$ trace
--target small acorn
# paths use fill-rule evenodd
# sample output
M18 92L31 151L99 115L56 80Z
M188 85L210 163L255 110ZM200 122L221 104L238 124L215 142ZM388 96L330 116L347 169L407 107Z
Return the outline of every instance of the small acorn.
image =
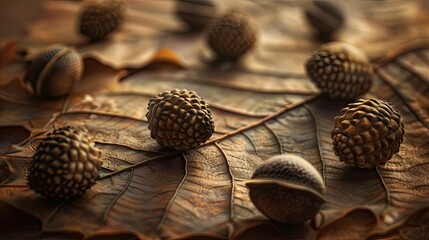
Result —
M325 42L333 40L336 32L343 26L344 22L344 16L340 8L335 4L331 2L325 1L312 1L311 5L306 8L304 12L308 23L313 29L315 33L315 37L321 42Z
M214 131L214 124L210 110L204 100L193 91L174 89L170 91L165 91L150 99L146 116L149 122L149 128L151 132L151 137L155 139L160 145L177 150L183 150L196 147L210 138Z
M365 100L361 99L353 103L348 104L347 107L343 108L339 116L335 117L335 126L331 134L333 142L333 149L341 161L361 168L373 168L384 164L391 159L393 155L399 151L399 147L403 140L404 130L404 124L402 123L400 114L394 107L385 101L374 99Z
M109 34L117 29L123 21L125 13L125 3L121 0L92 0L83 5L80 17L80 22L79 24L81 33L86 36L89 37L90 41L99 41L105 38Z
M79 197L94 185L98 177L101 166L100 151L94 145L94 144L85 133L72 126L66 126L55 130L47 135L38 146L33 158L28 177L29 187L43 196L55 200L67 200Z
M373 77L373 71L365 55L358 49L351 44L339 42L335 42L322 45L318 50L314 52L310 59L307 60L305 67L308 77L314 82L324 95L330 98L337 99L353 100L357 97L367 92L372 85Z
M64 96L71 92L73 85L80 81L83 71L83 63L79 53L70 48L64 47L55 47L40 53L35 57L31 65L27 74L27 80L30 84L35 95L42 98L55 98Z
M290 154L273 156L261 164L254 173L251 180L247 181L246 185L249 189L249 195L251 200L257 209L269 218L275 221L288 224L292 224L301 223L312 218L317 214L324 204L325 186L322 178L318 171L307 161L299 156Z
M208 27L207 41L212 50L215 52L220 59L229 60L236 60L255 46L257 38L256 30L253 25L247 17L235 11L233 11L219 18L212 20Z
M209 23L211 19L215 16L216 12L216 5L214 0L176 0L176 14L188 27L189 31L199 31L204 29Z

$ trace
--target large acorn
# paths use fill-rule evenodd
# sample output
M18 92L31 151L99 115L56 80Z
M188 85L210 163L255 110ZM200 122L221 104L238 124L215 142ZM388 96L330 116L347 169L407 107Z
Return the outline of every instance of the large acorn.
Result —
M300 223L310 219L317 214L324 204L325 186L322 178L318 171L306 160L296 155L288 154L275 156L267 160L258 167L254 173L251 180L246 182L246 187L248 185L250 198L256 208L269 218L275 221L283 223L292 224Z
M373 78L373 73L372 68L364 54L358 49L349 43L336 42L322 45L318 50L314 52L310 59L307 60L305 67L308 77L314 82L324 95L330 98L339 99L352 100L368 91L372 84Z
M30 67L26 77L32 88L35 95L44 98L55 98L64 96L71 92L72 89L75 84L80 81L83 71L83 63L79 53L70 48L64 47L56 47L40 52L34 59Z
M214 131L214 124L210 110L204 100L193 91L175 89L163 92L150 99L146 116L149 122L149 128L151 132L151 137L155 139L160 145L177 150L184 150L190 148L196 147L210 138Z
M203 30L209 23L216 13L216 7L215 0L176 0L176 14L188 27L189 31L196 31Z
M92 0L83 5L80 17L79 27L80 33L86 36L92 41L99 41L105 38L109 34L117 29L123 21L125 13L125 3L121 0Z
M208 43L211 48L217 55L220 59L229 60L236 60L252 48L254 47L257 39L256 29L247 17L235 11L234 11L214 20L209 24L207 37Z
M54 200L67 200L79 197L85 193L94 184L99 175L99 171L101 166L100 152L94 145L94 144L84 132L72 126L66 126L55 130L47 135L47 137L41 141L33 157L33 160L29 172L28 179L29 187L41 195Z
M393 155L399 151L399 147L403 140L404 130L404 124L402 123L400 114L394 107L387 102L375 99L365 100L361 99L353 103L348 104L348 106L342 109L340 115L335 118L335 126L332 132L331 137L333 141L333 149L341 161L361 168L373 168L384 164L391 159Z

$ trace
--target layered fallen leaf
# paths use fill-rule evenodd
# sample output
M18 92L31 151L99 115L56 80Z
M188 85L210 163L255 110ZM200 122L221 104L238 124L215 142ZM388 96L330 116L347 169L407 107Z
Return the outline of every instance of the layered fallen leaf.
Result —
M363 98L376 98L386 100L394 104L402 115L405 126L405 137L399 153L384 166L370 170L354 168L340 162L332 150L331 133L334 118L347 103L324 99L305 75L303 64L316 44L308 40L308 36L297 30L289 34L284 44L271 43L286 33L274 30L273 22L282 23L281 15L268 16L262 14L260 24L266 24L259 47L238 66L206 66L203 46L194 43L202 43L202 35L174 35L164 33L164 44L159 44L160 38L140 38L139 43L151 39L157 44L141 47L130 44L128 35L119 43L126 52L116 51L112 40L85 46L74 36L65 39L50 39L46 42L71 44L83 52L87 49L84 78L78 88L68 97L54 101L40 101L25 90L23 78L19 77L0 87L1 114L0 125L0 210L9 214L11 221L0 224L14 230L8 231L1 228L1 236L25 236L31 240L43 237L103 239L109 237L116 239L147 239L170 238L195 239L257 238L288 239L293 238L348 239L402 237L421 240L429 235L424 230L429 196L428 153L429 100L427 96L429 85L429 41L417 41L387 53L385 57L376 62L376 83ZM73 202L58 202L46 200L28 189L26 177L36 146L49 130L70 124L85 128L102 153L103 164L100 180L82 198ZM271 222L261 215L251 203L245 183L259 164L273 155L292 153L301 156L312 164L322 176L327 190L327 202L320 214L311 222L290 226ZM180 152L160 147L150 136L146 116L148 100L156 93L174 88L195 90L210 105L216 127L213 136L200 147ZM22 42L23 46L31 42L29 60L33 46L45 46L45 38L57 36L41 22L34 24L28 38ZM45 12L48 16L70 21L65 13L77 7L77 3L47 2ZM179 58L170 57L157 69L147 62L159 46L168 47ZM246 10L264 13L250 3L246 3ZM171 11L171 5L165 7L159 2L153 8ZM112 66L118 69L133 67L133 71L113 70Z

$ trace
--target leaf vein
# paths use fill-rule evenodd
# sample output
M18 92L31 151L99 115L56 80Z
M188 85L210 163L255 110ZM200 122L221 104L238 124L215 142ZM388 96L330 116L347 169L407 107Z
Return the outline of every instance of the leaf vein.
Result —
M322 150L320 143L321 142L320 131L320 127L315 117L313 112L306 106L303 107L309 112L309 113L312 119L314 127L315 127L315 135L317 143L317 148L319 153L319 157L322 164L322 172L321 174L325 185L326 187L326 163L325 163L323 155Z
M157 231L160 231L166 220L168 213L178 194L178 193L188 176L188 160L185 154L182 151L182 156L185 162L185 169L184 167L185 173L180 182L176 188L174 193L171 198L170 198L168 203L164 210L161 218L157 226Z
M234 213L233 209L234 205L234 198L235 184L234 177L232 173L230 164L229 163L228 158L226 154L222 148L221 148L217 142L215 142L214 145L219 149L223 156L225 160L226 167L228 168L228 172L230 176L231 182L230 198L229 221L233 221L232 220L234 217Z
M274 119L279 116L289 111L297 108L316 99L319 95L312 95L312 96L305 98L302 100L298 102L292 103L294 104L289 104L275 112L260 120L251 124L245 126L237 129L221 136L220 137L211 139L202 145L200 146L204 146L210 144L214 142L217 142L227 138L241 133L245 131L256 127L261 125L270 120Z
M390 190L387 185L379 169L379 167L376 167L376 171L379 177L383 187L385 189L386 193L386 207L385 205L384 209L388 208L391 204L391 194Z
M111 202L108 206L105 212L104 213L103 218L103 222L106 222L108 218L108 216L113 207L121 197L126 191L128 188L131 182L131 180L134 174L134 168L130 169L130 173L129 176L125 185L122 189Z
M273 135L275 139L277 144L278 144L280 154L283 154L283 147L280 140L279 136L270 128L266 122L265 121L264 125L269 132Z
M256 156L259 156L259 153L258 153L256 145L254 143L248 135L243 132L242 134L250 143L255 151Z

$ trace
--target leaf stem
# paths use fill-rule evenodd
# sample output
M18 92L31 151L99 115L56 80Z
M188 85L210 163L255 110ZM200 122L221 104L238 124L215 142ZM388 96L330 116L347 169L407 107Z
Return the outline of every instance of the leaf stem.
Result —
M122 172L129 170L147 163L152 161L161 159L176 155L181 153L181 151L173 151L162 154L158 156L146 159L142 161L131 165L115 171L110 173L102 174L100 175L99 180L103 179Z

